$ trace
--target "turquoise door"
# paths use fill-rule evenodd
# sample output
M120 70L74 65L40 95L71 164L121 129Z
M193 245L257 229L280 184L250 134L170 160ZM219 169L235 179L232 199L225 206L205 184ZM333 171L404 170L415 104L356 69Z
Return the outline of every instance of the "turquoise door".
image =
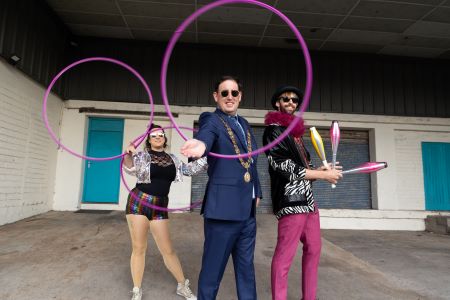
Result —
M424 177L426 210L450 210L450 143L422 142L422 152Z
M113 203L117 204L119 200L120 174L120 159L106 161L85 161L85 167L83 196L82 203ZM108 157L117 155L122 153L124 119L102 118L89 118L89 128L86 155L92 157Z

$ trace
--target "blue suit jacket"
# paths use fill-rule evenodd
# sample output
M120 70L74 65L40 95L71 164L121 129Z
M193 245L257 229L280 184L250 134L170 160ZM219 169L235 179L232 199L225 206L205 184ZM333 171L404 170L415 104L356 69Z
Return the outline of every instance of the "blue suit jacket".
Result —
M253 162L250 167L251 180L248 184L244 180L245 169L241 164L239 159L227 159L208 156L208 174L209 178L206 189L201 212L205 218L239 221L246 220L255 214L255 202L253 199L253 186L255 193L255 197L262 198L261 188L256 167L256 156L253 157ZM219 115L232 129L241 153L248 152L240 130L234 122L229 119L227 114L223 113L219 108L214 113L206 112L201 114L199 121L199 130L195 138L202 141L206 144L206 149L205 154L212 152L222 154L232 155L236 154L231 140L223 123L219 118ZM252 140L252 151L258 148L252 131L247 121L241 117L237 117L246 134L249 128Z

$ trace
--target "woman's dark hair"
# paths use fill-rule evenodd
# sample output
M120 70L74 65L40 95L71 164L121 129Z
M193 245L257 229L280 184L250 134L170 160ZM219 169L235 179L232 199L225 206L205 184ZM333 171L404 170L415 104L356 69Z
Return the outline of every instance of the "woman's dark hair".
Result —
M222 76L216 83L214 87L214 89L217 93L219 88L219 87L222 82L229 80L234 81L236 82L238 86L238 90L241 91L242 91L242 84L240 82L239 78L234 76L226 75L224 76Z
M145 144L145 148L148 152L149 151L151 150L150 137L150 133L151 133L153 129L157 129L157 128L161 129L161 131L165 133L164 129L159 125L154 124L152 123L150 127L150 131L147 136ZM167 138L168 137L164 136L164 143L163 147L166 148L167 146Z

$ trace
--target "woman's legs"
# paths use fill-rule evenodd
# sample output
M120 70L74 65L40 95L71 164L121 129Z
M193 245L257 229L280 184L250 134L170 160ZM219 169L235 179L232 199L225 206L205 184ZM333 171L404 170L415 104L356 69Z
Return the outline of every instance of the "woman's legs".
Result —
M145 257L147 246L147 239L149 227L149 222L147 217L142 215L136 215L128 214L126 216L131 238L132 246L132 253L130 261L131 272L132 276L133 283L135 287L141 287L142 280L145 266Z
M178 283L185 283L185 279L181 265L177 255L176 254L173 249L170 237L169 228L168 224L169 220L165 219L163 220L154 220L150 222L150 229L157 246L160 252L163 257L164 262L167 268L172 274L174 276Z

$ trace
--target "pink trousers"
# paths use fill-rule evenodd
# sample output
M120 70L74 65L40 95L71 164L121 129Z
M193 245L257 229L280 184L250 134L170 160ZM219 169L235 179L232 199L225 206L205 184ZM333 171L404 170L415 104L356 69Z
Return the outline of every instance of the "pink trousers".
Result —
M274 255L272 259L271 272L272 300L287 300L288 278L288 274L300 241L303 243L302 270L302 292L304 300L312 300L316 299L316 295L318 275L318 269L320 257L321 247L320 222L318 209L316 207L316 211L311 213L303 213L284 216L278 222L278 234L277 243Z

